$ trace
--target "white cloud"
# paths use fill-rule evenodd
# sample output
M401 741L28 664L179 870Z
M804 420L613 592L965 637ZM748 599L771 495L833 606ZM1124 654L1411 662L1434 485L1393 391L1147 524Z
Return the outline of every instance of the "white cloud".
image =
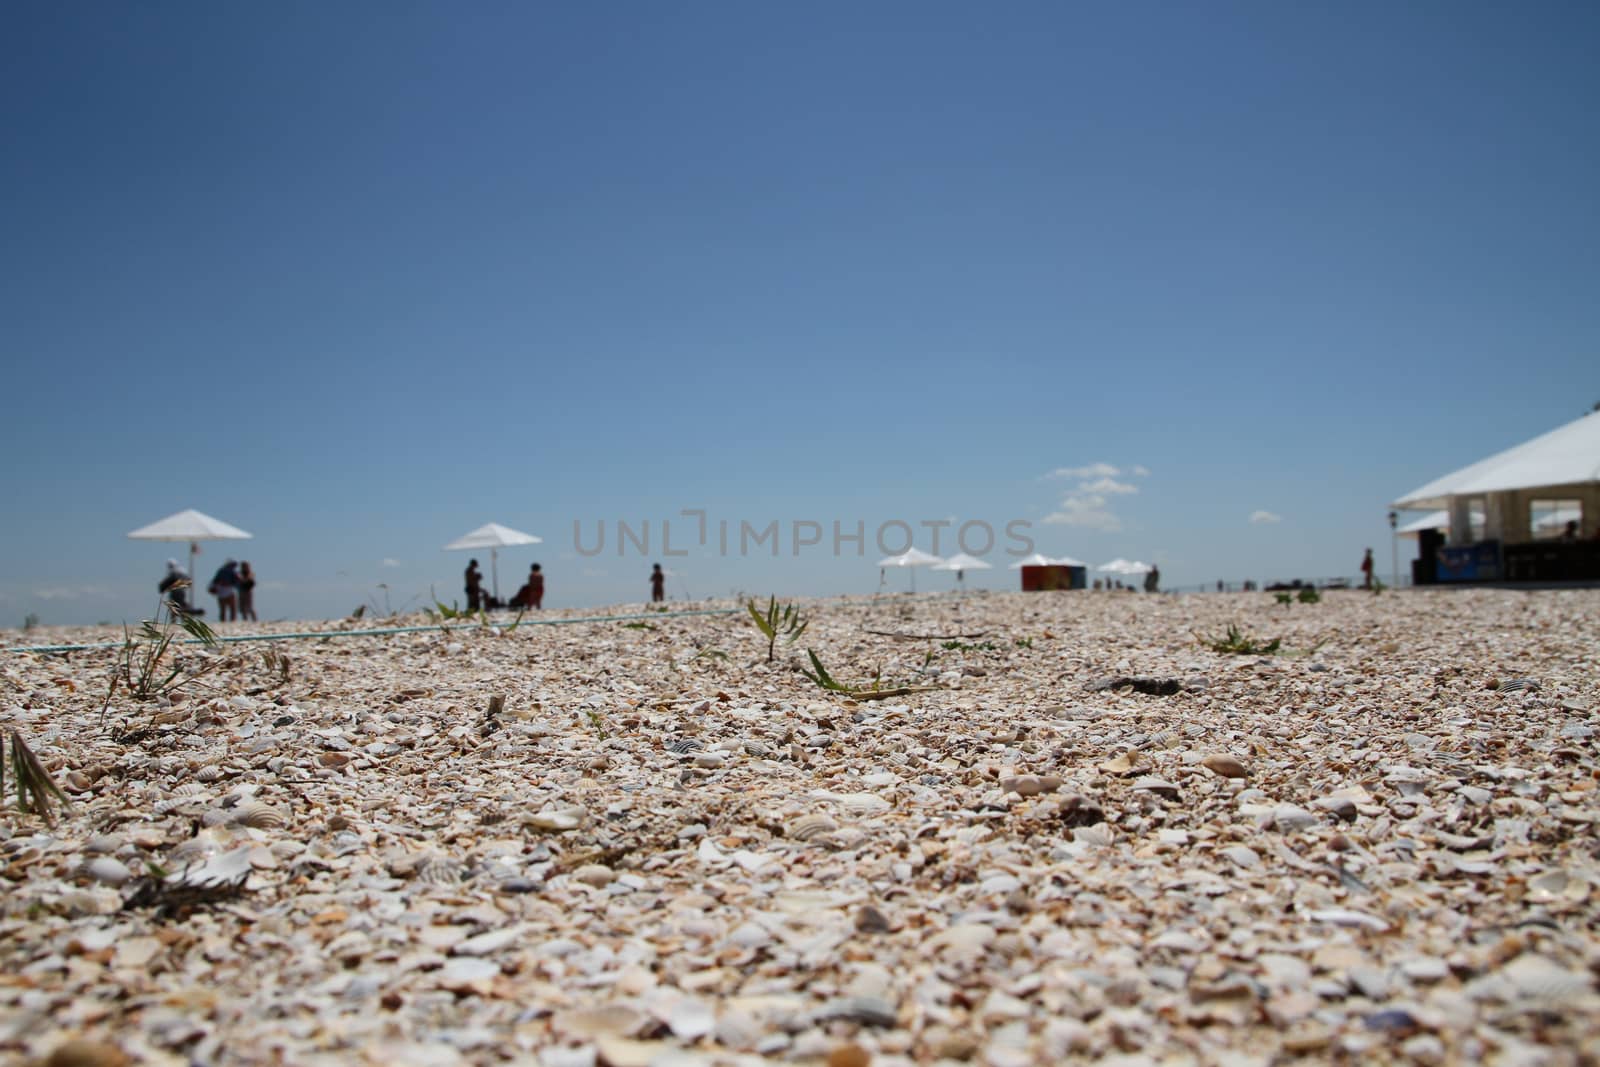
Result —
M1042 522L1046 524L1074 526L1108 532L1116 532L1122 528L1121 520L1106 508L1107 501L1105 496L1091 493L1069 495L1062 500L1058 510L1044 517Z
M401 562L397 559L385 557L387 558L382 559L380 565L385 568L398 568L401 566Z
M1080 479L1103 478L1113 478L1119 476L1122 472L1118 468L1103 462L1097 462L1085 466L1056 468L1045 477L1054 478L1076 478Z
M39 599L48 601L59 600L74 600L83 597L103 597L109 595L109 591L103 587L91 585L75 586L46 587L33 590L33 596Z
M1119 482L1109 477L1104 477L1095 481L1081 483L1078 487L1078 492L1083 493L1120 495L1135 494L1139 492L1138 487L1124 482Z
M1133 476L1140 477L1146 477L1150 475L1149 469L1143 465L1137 464L1131 468L1130 472Z
M1282 516L1266 510L1257 510L1250 513L1249 520L1251 523L1262 524L1275 524L1282 521Z

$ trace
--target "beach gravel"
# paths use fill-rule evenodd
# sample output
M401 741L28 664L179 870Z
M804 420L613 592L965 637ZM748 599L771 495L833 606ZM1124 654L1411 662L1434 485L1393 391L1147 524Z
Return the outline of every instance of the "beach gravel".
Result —
M663 616L562 626L489 626L182 650L184 670L211 669L163 698L105 697L114 650L7 654L0 662L0 727L25 739L71 801L53 824L18 810L9 759L0 847L0 1056L26 1063L526 1064L571 1067L802 1063L823 1065L1345 1062L1574 1064L1600 1061L1600 668L1600 591L1326 592L1320 603L1281 605L1267 594L1014 593L802 600L810 628L772 662L746 614ZM8 643L112 639L107 629L11 631ZM1278 652L1230 655L1207 645L1232 625ZM808 648L853 695L815 685Z

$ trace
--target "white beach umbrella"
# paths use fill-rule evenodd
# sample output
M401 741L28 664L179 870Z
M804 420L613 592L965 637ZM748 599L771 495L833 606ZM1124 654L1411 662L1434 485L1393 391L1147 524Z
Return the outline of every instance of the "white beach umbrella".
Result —
M1049 561L1051 565L1087 568L1089 565L1085 562L1071 557L1062 556L1058 557L1050 557Z
M911 569L911 591L915 592L915 568L935 565L942 562L941 557L926 553L913 547L900 554L886 557L878 562L880 569L892 567L899 568Z
M199 541L251 539L252 534L190 508L126 534L131 539L188 543L190 560L189 576L191 584L196 584L195 557L199 554Z
M931 565L932 570L956 572L958 583L964 583L964 571L968 569L977 570L992 569L992 565L980 558L961 552L939 563Z
M542 538L491 522L474 530L443 547L447 550L471 550L489 548L491 556L492 586L493 597L498 600L497 555L499 548L542 543Z
M1054 566L1059 565L1057 560L1039 553L1035 553L1009 565L1009 569L1019 569L1030 566Z

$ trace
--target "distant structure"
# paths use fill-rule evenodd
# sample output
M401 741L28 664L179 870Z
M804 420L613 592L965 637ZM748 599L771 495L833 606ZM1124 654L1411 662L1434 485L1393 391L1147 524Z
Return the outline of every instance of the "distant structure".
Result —
M1443 516L1432 516L1418 533L1419 557L1413 564L1414 584L1489 582L1559 583L1600 581L1600 406L1588 414L1547 433L1432 481L1393 502L1396 509L1443 511ZM1416 522L1397 532L1405 532L1422 524Z

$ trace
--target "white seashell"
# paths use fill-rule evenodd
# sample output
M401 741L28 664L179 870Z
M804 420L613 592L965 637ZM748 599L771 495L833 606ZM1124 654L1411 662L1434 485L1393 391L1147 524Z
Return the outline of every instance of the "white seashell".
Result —
M789 836L802 841L812 841L820 839L839 829L838 824L828 816L821 814L809 814L795 820L785 829Z
M1179 789L1175 784L1160 778L1149 776L1137 778L1131 787L1135 790L1149 792L1175 799L1178 795Z
M258 801L247 801L235 807L232 820L235 824L257 829L281 829L288 824L288 817L279 809Z
M583 825L587 817L586 811L579 808L566 808L542 811L529 816L525 821L526 825L542 830L553 832L563 832L577 829Z
M133 872L123 863L111 856L99 856L85 863L80 870L90 880L106 885L121 886L132 880Z
M1590 979L1586 973L1568 970L1547 957L1534 953L1524 953L1506 965L1502 973L1520 997L1540 1001L1563 1001L1584 996L1590 989Z
M465 877L465 868L462 863L448 856L430 855L417 866L415 876L418 882L425 885L440 888L450 888L460 885Z
M197 780L201 782L212 783L219 781L225 776L225 772L220 766L214 765L209 765L199 769L196 773Z
M172 849L168 856L170 865L180 867L201 863L222 850L225 842L211 831L203 831L181 842Z
M589 864L578 868L571 874L573 880L598 888L604 888L616 879L616 874L611 868L598 864Z

